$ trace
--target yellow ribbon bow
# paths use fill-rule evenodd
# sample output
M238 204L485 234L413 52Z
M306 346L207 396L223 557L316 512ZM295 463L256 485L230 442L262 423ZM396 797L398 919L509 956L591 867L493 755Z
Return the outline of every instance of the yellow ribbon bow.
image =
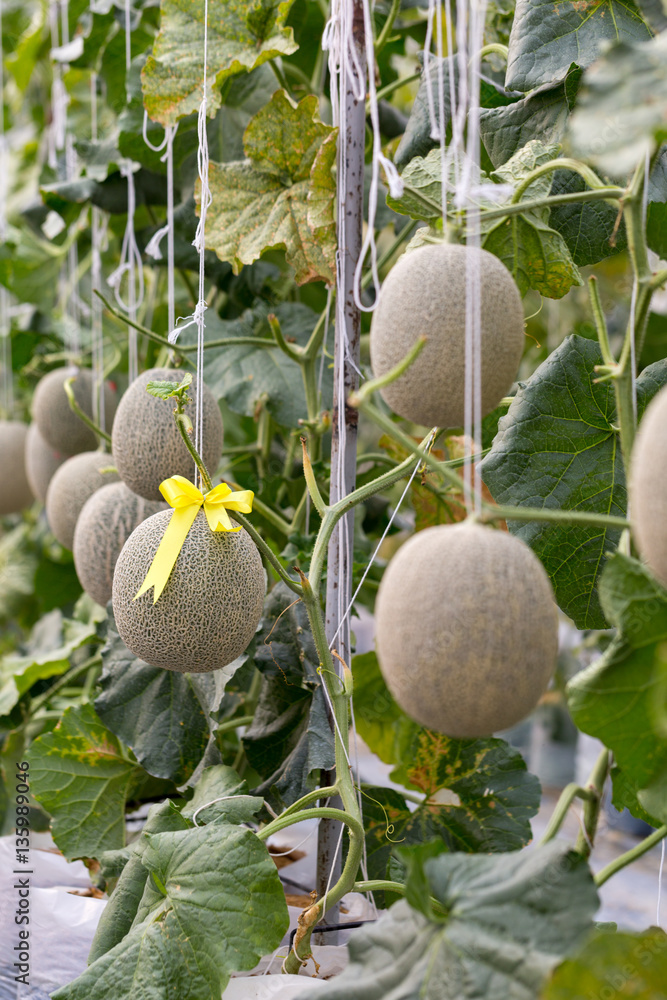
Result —
M205 495L193 484L182 476L177 475L163 481L159 488L165 499L174 510L168 526L156 552L144 581L134 600L154 586L153 604L157 602L167 583L187 535L202 505L211 531L237 532L241 526L233 527L227 510L234 510L244 513L251 513L254 494L251 490L233 492L229 486L223 483L215 487Z

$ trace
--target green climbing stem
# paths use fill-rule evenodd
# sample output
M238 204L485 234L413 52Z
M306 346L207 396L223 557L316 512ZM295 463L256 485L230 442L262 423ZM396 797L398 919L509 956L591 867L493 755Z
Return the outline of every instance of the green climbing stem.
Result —
M76 376L72 376L66 379L63 386L71 409L82 422L102 441L110 445L112 437L103 430L89 417L85 414L76 401L72 387L72 383L76 380Z
M667 825L663 825L658 828L650 835L633 848L623 854L603 868L594 878L595 884L599 888L615 874L632 863L647 852L667 836Z

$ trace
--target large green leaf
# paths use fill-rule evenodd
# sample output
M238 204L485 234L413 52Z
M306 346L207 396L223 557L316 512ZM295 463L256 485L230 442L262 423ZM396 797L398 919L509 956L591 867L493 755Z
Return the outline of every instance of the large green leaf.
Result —
M561 298L574 285L583 284L582 279L562 235L549 226L549 209L546 207L499 219L481 222L484 249L497 255L512 273L522 295L532 288L551 298ZM544 145L540 140L531 140L494 172L501 181L516 187L536 168L555 157L559 148L554 145ZM546 175L530 185L522 196L523 201L549 194L551 180Z
M89 965L117 945L130 931L150 873L140 859L149 841L143 836L134 842L129 850L129 856L123 868L118 881L98 923L88 960ZM190 824L168 798L163 802L151 806L141 834L151 834L188 829Z
M655 32L660 32L667 29L667 6L663 0L638 0L638 5L644 18Z
M136 762L128 758L116 737L103 726L90 705L66 709L55 730L36 739L31 746L28 755L31 767L32 793L52 817L52 832L55 843L67 858L95 857L104 851L124 846L125 840L125 801L131 785L143 772Z
M612 177L623 178L649 153L653 152L658 144L667 138L667 33L662 33L650 41L636 44L623 43L611 49L585 74L577 106L570 121L569 139L574 155L588 160Z
M586 68L596 59L605 42L644 40L650 37L651 33L633 0L592 0L582 3L577 0L517 0L515 17L510 38L506 85L510 89L528 91L543 84L563 79L572 62Z
M304 606L282 582L268 594L259 633L263 641L259 641L254 663L264 675L254 720L243 736L243 743L248 761L264 780L257 792L290 805L313 785L311 775L320 769L328 769L334 766L333 739L320 679L318 674L319 660Z
M370 878L387 878L394 843L417 843L437 837L452 851L483 852L514 850L528 843L532 836L530 818L536 814L540 801L539 779L527 772L525 763L519 752L500 739L458 740L424 729L407 717L394 702L384 683L375 653L368 653L353 659L355 719L361 739L384 761L396 765L391 774L392 780L424 794L424 802L415 810L410 810L405 799L397 790L375 787L365 789L364 810Z
M507 413L499 422L499 431L492 448L481 465L483 478L497 503L540 508L591 511L624 517L627 500L625 477L615 421L614 388L607 383L595 383L594 366L602 362L598 344L575 335L567 338L519 389ZM558 604L579 628L606 628L597 592L597 585L607 552L616 548L621 531L615 529L533 522L523 524L509 522L510 531L531 546L549 572ZM636 382L639 415L667 379L667 361L647 367Z
M230 163L211 162L209 180L213 200L207 211L206 247L215 251L221 260L230 262L237 274L243 265L252 263L268 248L285 248L287 262L294 268L297 284L315 280L333 281L336 245L334 212L335 186L332 171L335 158L335 131L319 119L317 97L307 96L295 107L283 91L278 91L269 103L251 119L244 136L245 161Z
M494 167L499 167L532 139L538 139L546 144L559 143L564 133L570 108L567 100L565 82L560 82L555 87L551 84L546 84L515 103L480 111L480 135Z
M618 208L601 200L552 206L549 220L550 226L559 232L567 245L575 264L580 267L594 264L626 249L627 243L625 226L622 219L619 225ZM556 195L582 191L587 187L582 177L574 172L557 170L554 174L550 194Z
M605 613L618 630L618 634L601 657L569 682L567 690L569 707L574 720L580 729L598 738L613 751L617 768L613 774L615 803L637 813L636 802L649 813L667 808L667 788L658 788L659 798L654 794L645 803L641 793L661 778L667 763L667 742L657 731L661 677L658 655L660 644L667 639L667 594L638 561L616 552L607 562L600 584L600 596Z
M276 422L285 427L299 427L299 420L307 418L307 409L300 367L283 353L268 336L270 332L266 317L271 310L276 315L286 336L301 345L305 344L317 321L317 314L303 303L281 303L272 310L262 303L233 320L221 321L212 313L206 315L206 336L212 340L220 337L257 336L259 345L246 344L205 350L204 375L207 385L218 399L223 399L234 412L249 416L255 415L258 405L264 405ZM325 410L332 404L332 371L325 366L322 387L322 405ZM182 342L187 343L187 333Z
M544 1000L580 1000L587 998L625 997L634 1000L667 1000L667 935L656 926L639 934L603 931L596 932L573 957L566 960L556 969L540 997Z
M232 971L250 970L263 954L277 948L290 921L278 872L263 843L248 829L220 822L189 830L148 834L140 861L150 873L135 922L129 933L117 944L91 964L79 978L52 995L61 1000L149 1000L210 1000L221 995Z
M560 233L549 226L549 208L486 219L484 210L491 209L495 211L511 200L506 187L516 188L531 171L557 154L559 147L546 145L537 140L531 140L495 171L495 177L504 184L496 193L482 170L474 181L483 187L477 198L480 209L481 240L483 248L499 257L514 277L522 295L532 287L548 297L561 298L573 285L582 284L581 276ZM414 218L433 222L441 216L440 152L433 149L425 158L415 157L401 175L406 186L401 199L388 197L387 204L395 210ZM522 197L522 201L549 194L551 179L545 176L532 183ZM418 246L414 239L410 248Z
M0 661L0 716L8 714L23 694L27 692L36 681L61 675L70 668L70 657L73 652L95 637L95 625L69 620L64 621L60 610L53 610L37 623L32 632L24 654L9 654Z
M207 82L206 91L208 115L214 114L221 105L220 86L228 76L248 71L277 56L290 54L296 50L292 29L284 26L294 0L208 0ZM203 96L204 56L204 0L161 0L161 29L142 74L145 107L150 117L166 126L175 124L184 116L197 111Z
M203 755L209 739L209 722L189 675L153 667L140 660L125 647L116 630L114 620L110 617L106 645L102 652L104 668L100 680L102 692L95 701L95 709L102 722L131 749L144 768L155 777L172 779L180 785L189 778Z
M385 1000L389 997L417 1000L534 1000L552 968L579 943L582 935L592 927L592 917L599 903L590 871L581 857L554 843L528 851L512 852L490 857L455 854L416 856L409 882L416 882L414 897L427 909L429 891L444 908L447 916L431 919L401 900L376 922L354 933L349 943L350 965L324 990L303 993L303 1000L351 1000Z

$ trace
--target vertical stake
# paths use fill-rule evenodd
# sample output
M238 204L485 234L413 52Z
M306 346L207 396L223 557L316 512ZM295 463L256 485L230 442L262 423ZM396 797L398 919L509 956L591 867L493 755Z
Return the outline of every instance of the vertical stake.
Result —
M338 150L338 177L345 179L344 190L339 190L338 245L343 250L338 270L339 280L334 353L334 395L332 423L330 502L334 503L354 489L356 476L357 432L357 411L347 405L347 397L358 388L361 316L354 300L354 275L362 244L365 132L365 95L360 101L355 98L353 82L343 74L341 127ZM348 618L339 632L340 620L351 600L352 582L354 510L339 521L328 547L325 620L327 637L330 643L336 633L335 648L347 663L350 659L350 631ZM340 853L332 874L332 867L340 834L340 823L323 819L319 825L316 885L318 896L324 895L328 883L335 884L342 870ZM363 0L353 0L353 42L361 72L365 72L366 60ZM313 939L315 944L335 944L336 934L316 935ZM327 924L338 923L339 909L337 905L327 913ZM331 772L321 771L321 785L331 784ZM345 75L345 60L341 72ZM342 381L344 392L339 392Z

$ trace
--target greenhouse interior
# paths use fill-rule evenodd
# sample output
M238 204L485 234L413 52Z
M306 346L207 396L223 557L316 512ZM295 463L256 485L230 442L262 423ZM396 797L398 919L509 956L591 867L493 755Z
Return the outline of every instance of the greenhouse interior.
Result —
M0 0L0 1000L667 1000L667 63L667 0Z

